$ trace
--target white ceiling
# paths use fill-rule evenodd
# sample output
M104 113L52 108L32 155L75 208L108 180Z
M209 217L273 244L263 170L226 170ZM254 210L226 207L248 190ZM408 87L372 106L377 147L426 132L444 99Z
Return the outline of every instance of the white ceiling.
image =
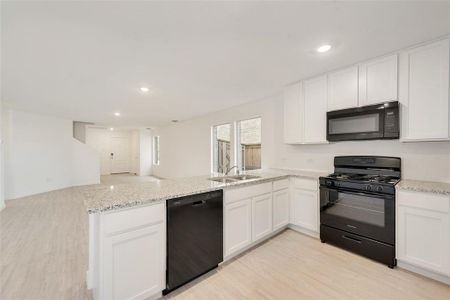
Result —
M102 2L2 2L2 99L8 106L78 120L118 126L154 126L166 124L172 119L183 120L268 96L278 92L288 83L450 33L450 2L334 2L146 2L142 1ZM313 50L325 41L335 47L328 53L320 55ZM151 86L152 92L148 95L140 94L139 86ZM113 117L116 111L122 112L121 118Z

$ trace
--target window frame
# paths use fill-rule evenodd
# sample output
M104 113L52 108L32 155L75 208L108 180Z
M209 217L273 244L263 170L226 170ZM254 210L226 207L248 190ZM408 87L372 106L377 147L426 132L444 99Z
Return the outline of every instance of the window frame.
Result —
M152 137L152 164L155 166L159 166L160 164L160 136L158 135Z
M246 171L242 166L242 154L240 150L240 125L242 121L246 121L256 119L261 119L260 125L261 147L260 168L251 170L258 170L262 169L262 136L263 120L262 116L258 115L259 116L255 116L222 123L215 124L210 127L210 150L211 154L210 166L212 174L219 174L215 171L216 169L216 164L217 156L215 143L216 139L216 135L215 128L219 126L226 125L230 125L230 137L231 157L230 161L234 163L229 167L237 166L238 171Z
M229 125L230 127L230 154L231 156L230 163L235 162L233 150L234 148L234 134L235 122L226 122L224 123L216 124L211 126L211 136L210 145L211 155L211 173L214 174L222 174L216 171L216 162L218 162L218 160L216 148L216 143L215 143L217 139L216 132L215 128L221 126L225 125Z
M234 153L235 155L235 164L241 172L242 171L246 171L246 169L242 167L242 152L240 148L241 130L241 122L256 119L260 119L260 134L261 142L260 140L261 149L260 164L260 168L258 169L253 169L250 171L261 170L262 168L262 126L263 128L262 121L262 117L260 116L254 116L256 117L251 117L235 121L235 145Z

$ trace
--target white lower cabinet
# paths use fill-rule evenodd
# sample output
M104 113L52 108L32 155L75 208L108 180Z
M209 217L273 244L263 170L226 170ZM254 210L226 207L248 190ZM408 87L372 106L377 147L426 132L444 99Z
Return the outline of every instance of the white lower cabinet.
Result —
M90 223L88 287L93 289L94 299L111 299L115 300L130 299L145 299L159 296L165 287L166 236L165 209L165 203L90 215Z
M224 254L225 260L234 256L267 237L273 232L272 205L272 182L265 183L227 190L224 193L224 217L225 221L224 226Z
M317 215L318 205L317 196L317 192L294 188L291 202L292 214L291 223L304 228L310 230L317 232L318 230L318 220Z
M273 230L279 229L289 224L289 189L285 188L280 190L273 192Z
M225 249L225 257L226 257L242 249L251 244L252 240L252 202L251 197L247 199L241 200L225 205L225 239L224 243Z
M165 260L164 245L165 241L163 224L157 224L151 226L106 238L104 242L104 255L103 259L104 263L104 299L144 299L160 292L164 289L165 281L164 275L165 273Z
M273 194L270 193L259 196L252 198L252 241L256 241L271 233L272 231L272 195Z
M293 183L290 202L291 204L290 223L316 233L319 232L319 207L318 188L318 184L316 180L302 179L293 178Z
M400 262L404 262L414 266L446 276L450 276L450 197L442 195L409 191L399 191L397 195L397 258Z

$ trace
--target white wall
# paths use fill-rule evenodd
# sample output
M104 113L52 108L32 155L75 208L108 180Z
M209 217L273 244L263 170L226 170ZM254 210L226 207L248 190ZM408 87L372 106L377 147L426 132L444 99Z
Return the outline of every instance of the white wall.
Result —
M275 135L273 123L275 123L273 111L276 104L273 98L269 98L264 100L247 104L230 109L210 114L199 118L181 122L165 127L156 129L154 135L160 135L160 166L153 166L153 174L159 177L167 178L171 178L209 174L211 170L211 126L246 119L257 117L262 117L262 167L266 168L274 165L274 156L275 146L273 140ZM234 148L233 142L231 147ZM234 159L232 156L232 163Z
M283 114L282 95L280 94L267 99L247 104L194 119L157 129L155 133L161 136L160 140L161 154L160 166L153 166L153 173L158 176L167 178L210 174L210 130L211 126L237 120L262 116L262 168L274 167L317 170L331 172L333 168L333 158L337 155L375 155L398 156L402 158L402 178L450 182L450 142L410 143L402 143L398 140L386 140L347 142L343 142L321 145L287 145L283 143Z
M76 139L72 139L71 144L72 142L72 181L71 185L76 186L82 185L95 184L100 183L100 161L97 153L95 150L81 142Z
M0 212L5 206L5 201L4 203L5 197L4 199L5 193L5 184L4 163L4 152L3 127L3 104L1 98L0 100Z
M12 199L76 185L99 183L99 165L97 155L85 145L73 139L72 121L43 115L16 110L5 110L4 118L5 134L5 173L6 199Z

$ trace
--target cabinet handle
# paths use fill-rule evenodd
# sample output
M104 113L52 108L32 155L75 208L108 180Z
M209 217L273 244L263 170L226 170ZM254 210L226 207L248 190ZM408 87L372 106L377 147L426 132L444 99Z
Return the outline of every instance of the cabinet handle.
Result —
M202 201L197 201L193 203L192 202L192 207L199 207L203 206L206 202L206 200L200 200Z

